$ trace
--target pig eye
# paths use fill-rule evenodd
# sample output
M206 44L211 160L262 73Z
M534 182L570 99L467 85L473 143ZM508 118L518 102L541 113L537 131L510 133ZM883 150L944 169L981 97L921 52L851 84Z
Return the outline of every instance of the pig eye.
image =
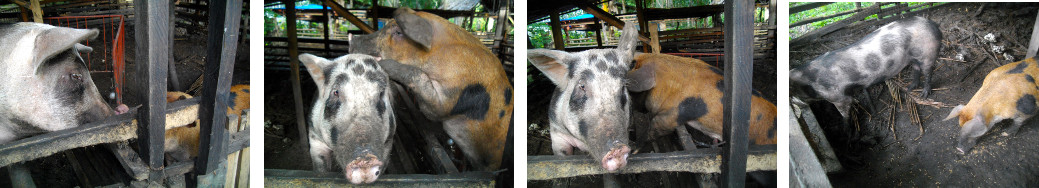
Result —
M585 91L585 86L583 85L579 85L578 87L581 91Z
M70 74L70 76L69 77L73 80L80 81L82 80L82 76L81 74L77 74L73 73L75 74Z
M333 95L331 96L338 97L339 95L339 91L338 90L334 90L331 94Z

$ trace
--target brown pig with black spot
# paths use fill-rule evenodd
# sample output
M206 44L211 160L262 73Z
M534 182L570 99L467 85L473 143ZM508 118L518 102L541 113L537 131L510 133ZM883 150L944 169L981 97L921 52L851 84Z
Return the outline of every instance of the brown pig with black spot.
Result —
M674 131L676 126L689 126L717 140L722 140L723 120L723 76L721 70L698 59L662 54L637 54L634 67L628 74L630 88L639 88L634 92L643 91L634 95L633 108L643 110L653 115L653 128L648 138L655 138ZM754 144L761 145L776 144L776 106L762 97L755 89L752 93L751 104L749 138Z
M414 11L406 7L394 11L394 18L376 33L351 38L350 53L358 53L381 57L380 65L386 72L391 80L401 83L417 100L419 110L429 119L443 122L443 127L449 136L454 139L471 163L479 170L495 170L500 166L513 111L512 96L512 86L501 63L494 54L469 32L443 18L430 13Z
M1039 67L1035 57L1004 65L989 72L983 81L982 85L967 104L956 106L944 120L958 118L960 129L956 148L962 154L970 151L976 143L977 138L981 136L989 130L997 123L1007 119L1013 119L1013 123L1002 136L1006 136L1016 133L1024 121L1036 114L1038 104L1036 98L1039 93L1039 86L1037 86L1035 78L1039 75Z

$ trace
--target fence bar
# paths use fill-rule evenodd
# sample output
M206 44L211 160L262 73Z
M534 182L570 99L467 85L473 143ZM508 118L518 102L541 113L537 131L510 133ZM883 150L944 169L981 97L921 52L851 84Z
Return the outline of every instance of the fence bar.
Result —
M726 2L724 14L725 18L725 65L724 74L725 94L723 98L723 126L723 139L728 143L722 153L722 182L720 187L744 187L746 173L747 159L749 118L750 114L751 84L753 66L754 12L755 6L751 0L735 0Z
M417 174L390 174L380 175L378 180L370 184L358 185L351 184L344 176L341 172L319 172L292 170L264 169L264 185L270 187L357 187L361 186L366 187L491 187L495 184L494 179L494 174L490 172L465 172L439 175Z
M223 173L211 174L221 166L226 159L225 147L228 143L227 123L226 111L232 73L237 50L242 4L242 0L216 0L209 2L209 12L210 16L208 28L207 60L204 71L204 78L199 112L201 133L200 138L200 153L195 165L197 174L201 176L223 176ZM209 178L200 178L199 186L214 185L223 185L223 179ZM208 179L219 180L219 182L203 181Z
M138 117L140 124L137 130L138 140L138 152L151 169L150 177L152 182L160 180L163 164L163 155L165 132L166 82L170 45L168 17L170 9L168 2L134 1L136 14L141 17L135 19L136 23L136 37L137 44L136 53L137 73L146 77L137 81L136 87L144 90L136 96L138 101L142 101L144 105Z
M703 173L719 173L721 161L719 156L723 148L707 148L690 151L680 151L664 153L652 153L634 154L629 156L627 166L619 170L616 174L626 174L661 171ZM527 179L532 180L544 180L569 177L611 173L601 168L601 163L586 155L560 156L544 155L546 156L529 156L527 166ZM777 162L776 153L776 145L756 146L749 146L747 160L746 171L758 171L775 170Z

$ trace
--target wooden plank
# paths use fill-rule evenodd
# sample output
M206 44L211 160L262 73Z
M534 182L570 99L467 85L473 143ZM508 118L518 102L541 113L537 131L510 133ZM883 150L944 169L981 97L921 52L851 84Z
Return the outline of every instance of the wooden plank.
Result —
M789 25L789 27L795 27L820 21L828 19L845 15L855 13L861 10L857 9L852 9L854 10L850 10L837 13L833 14L834 15L823 16L807 19L802 20Z
M604 21L608 24L618 28L623 28L625 23L616 17L612 15L598 7L592 6L591 4L583 3L575 3L577 6L586 12L591 14L597 18Z
M323 27L323 36L325 41L328 41L330 38L330 22L332 21L331 17L329 17L328 13L328 9L329 9L327 5L322 4L322 17L325 19L323 23L322 21ZM331 51L331 47L329 43L324 43L325 55L326 57L330 57L332 56Z
M137 82L136 86L144 90L135 97L145 103L138 118L139 126L136 130L138 138L138 152L149 169L148 177L160 177L163 165L165 132L166 82L167 70L170 57L168 53L171 41L169 36L169 3L163 2L135 1L135 15L140 17L136 21L136 37L137 41L136 62L141 63L137 66L137 73L145 79L135 79ZM162 181L160 178L150 178L150 182Z
M198 159L196 159L195 172L200 175L198 186L217 185L223 185L223 179L216 179L220 182L205 181L207 176L221 177L225 174L219 173L208 175L216 171L225 169L221 166L226 160L228 140L227 125L227 107L229 99L228 93L231 86L231 78L237 53L242 5L242 0L215 0L210 2L208 29L208 38L206 62L204 69L204 78L199 112L200 128L200 142Z
M601 26L600 21L600 19L596 19L598 18L594 19L594 24L598 27L595 31L595 35L596 45L598 47L602 47L603 45L603 38L601 33L603 29Z
M826 173L823 169L821 164L801 128L801 125L794 113L790 113L790 133L789 137L790 159L790 177L789 184L792 187L831 187Z
M809 3L792 7L790 7L789 12L790 15L805 11L809 10L823 6L830 4L832 4L832 2L815 2L813 3Z
M169 47L168 54L169 59L167 80L170 88L169 89L173 91L183 91L180 86L179 76L176 67L176 62L174 54L174 46L173 42L168 43ZM169 41L174 41L174 35L175 37L174 29L169 29L168 32ZM169 19L169 28L175 28L175 19ZM175 11L169 11L169 18L176 18ZM170 7L174 6L175 1L169 1Z
M600 162L586 155L558 156L550 155L528 156L527 165L527 180L544 180L580 176L612 173L619 174L629 174L658 171L704 173L720 173L721 160L719 156L723 148L709 148L692 151L680 151L664 153L645 153L633 154L629 156L627 166L616 172L609 172L603 169ZM776 145L769 145L765 146L750 146L746 171L763 171L776 170Z
M34 183L29 170L24 163L20 163L9 166L7 169L12 183L11 187L15 187L36 188L35 183Z
M749 143L748 134L749 121L750 111L751 86L753 69L753 38L754 20L753 1L730 1L725 4L725 58L724 81L725 87L723 101L723 126L723 138L727 144L722 153L721 178L721 187L744 187L746 172L748 147Z
M648 22L646 18L645 7L644 9L645 4L645 0L636 0L636 15L638 23L640 27L639 28L640 31L644 31L648 30ZM643 48L643 52L648 53L649 48ZM641 32L639 35L641 36Z
M552 33L553 41L556 50L561 50L565 49L565 46L563 38L562 28L560 24L560 19L558 13L552 13L550 16L550 25Z
M331 8L335 12L340 16L346 18L349 22L357 27L366 33L374 33L376 30L366 24L361 20L346 9L340 5L331 0L323 0L324 4ZM289 9L293 15L294 21L295 19L295 6L287 6L289 5L293 5L292 1L283 1L286 5L286 19L288 20ZM294 32L288 32L291 33L296 33ZM291 25L295 25L294 23Z
M678 136L679 140L679 142L681 145L683 149L683 151L690 151L695 150L697 149L695 143L695 141L693 140L691 135L687 129L686 126L677 126L676 128L676 132Z
M494 174L490 172L468 172L438 175L420 174L388 174L380 175L377 181L370 184L358 185L351 184L340 172L319 172L291 170L265 169L263 179L265 187L493 187L495 183L494 180Z
M863 19L868 16L874 14L878 11L880 7L880 2L867 8L862 11L855 14L850 17L840 21L831 24L822 28L817 29L803 35L790 41L790 45L791 47L808 44L822 36L829 33L853 23Z

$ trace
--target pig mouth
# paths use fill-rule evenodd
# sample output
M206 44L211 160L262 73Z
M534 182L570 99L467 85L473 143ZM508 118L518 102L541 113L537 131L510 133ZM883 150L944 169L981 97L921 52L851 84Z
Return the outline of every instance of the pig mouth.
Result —
M127 106L124 104L119 104L118 106L114 108L114 111L115 115L120 115L128 112L129 110L128 106Z
M610 150L602 159L601 163L603 168L611 172L615 172L626 165L628 156L630 152L630 148L625 145L621 145L623 146L616 147Z

